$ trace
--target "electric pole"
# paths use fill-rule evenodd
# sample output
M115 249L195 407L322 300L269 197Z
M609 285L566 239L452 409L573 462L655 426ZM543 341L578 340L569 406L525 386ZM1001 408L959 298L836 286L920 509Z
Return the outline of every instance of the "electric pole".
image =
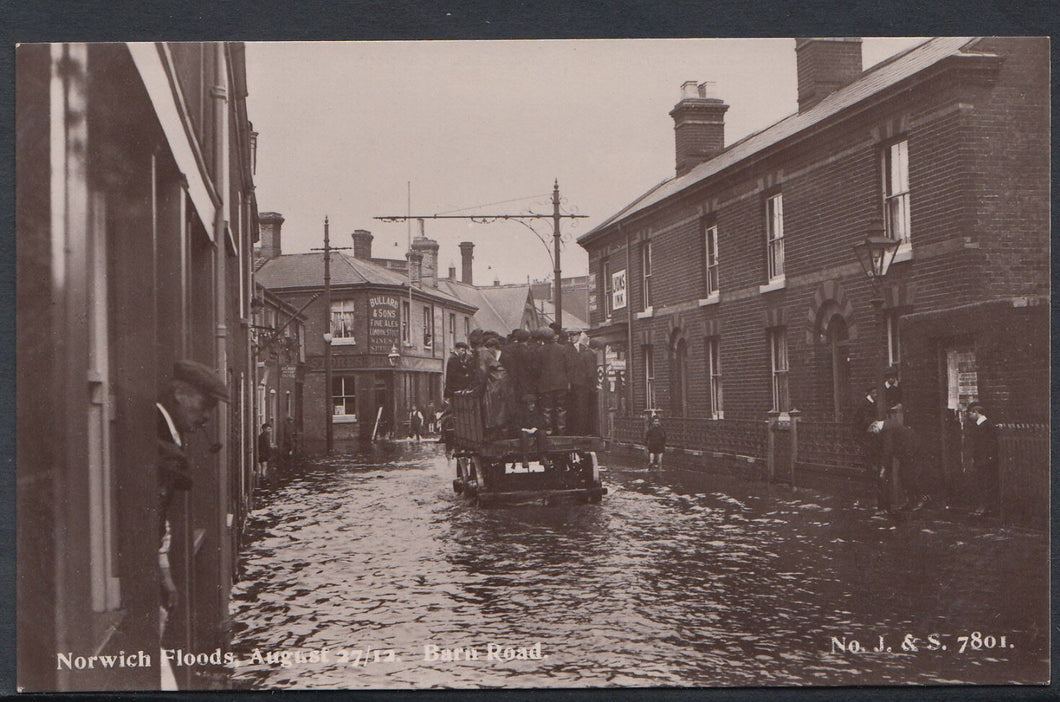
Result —
M333 448L333 420L334 406L332 394L332 363L331 294L330 253L334 250L347 250L353 247L331 247L329 236L329 220L325 215L324 224L324 248L312 248L311 251L323 251L324 269L324 343L325 389L324 393L326 416L326 454L331 455Z
M552 219L553 223L554 301L555 321L562 326L561 251L560 246L561 240L560 219L570 219L585 218L589 216L578 214L561 214L559 209L560 199L558 183L558 178L554 183L552 195L553 214L485 214L463 215L413 215L409 213L402 215L377 216L373 219L389 222L411 221L413 219L465 219L480 223L489 223L499 220L519 220Z

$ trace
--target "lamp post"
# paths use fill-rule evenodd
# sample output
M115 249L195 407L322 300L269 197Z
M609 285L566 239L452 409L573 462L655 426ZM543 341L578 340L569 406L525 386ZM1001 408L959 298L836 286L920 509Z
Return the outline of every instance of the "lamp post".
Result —
M323 304L325 321L323 338L325 345L324 353L325 381L324 397L326 406L326 454L331 455L333 448L333 421L334 405L332 395L332 358L331 285L330 264L331 252L337 250L347 250L352 247L334 247L330 245L329 230L329 219L325 215L324 224L324 248L312 248L311 251L323 251L324 275L324 300Z
M860 242L853 245L854 252L872 288L873 295L869 302L873 308L876 328L876 354L882 354L885 343L882 314L884 301L881 283L889 270L899 247L900 240L888 237L882 221L876 220L870 223L864 239ZM884 394L882 384L882 368L878 373L881 385L876 408L877 419L885 419ZM883 364L877 363L877 369Z

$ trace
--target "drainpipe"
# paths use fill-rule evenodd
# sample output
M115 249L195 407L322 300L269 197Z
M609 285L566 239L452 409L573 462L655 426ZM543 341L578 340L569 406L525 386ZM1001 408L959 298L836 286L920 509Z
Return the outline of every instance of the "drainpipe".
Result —
M628 403L629 413L632 418L634 409L634 385L633 362L633 334L634 316L632 312L632 305L630 297L631 267L631 235L627 229L626 236L626 297L628 341L627 356L627 381ZM619 223L619 233L623 226Z
M227 45L222 42L214 43L215 57L215 75L210 94L214 101L215 139L215 177L220 201L214 220L215 288L215 339L216 367L223 382L229 385L227 352L228 334L227 324L226 231L228 223L227 214L230 187L229 158L229 118ZM227 611L232 546L229 513L230 501L228 475L228 446L217 454L217 490L218 510L215 516L220 560L218 572L220 579L221 597L219 619L223 620ZM229 405L218 408L216 442L226 443L229 436Z

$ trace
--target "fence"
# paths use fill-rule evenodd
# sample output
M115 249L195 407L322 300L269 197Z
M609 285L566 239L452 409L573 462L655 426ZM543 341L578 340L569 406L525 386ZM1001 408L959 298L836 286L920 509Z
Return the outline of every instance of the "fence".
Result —
M1050 505L1050 431L1046 424L998 424L999 461L1001 500L1001 518L1006 523L1041 530L1048 530Z
M764 461L766 456L767 428L765 420L714 420L702 418L666 418L663 423L668 447L739 457L753 458L758 461ZM646 419L639 417L616 417L614 421L614 431L611 438L615 441L628 444L643 444L647 425Z
M865 458L861 447L855 438L851 424L822 421L802 421L798 423L798 464L802 466L828 469L841 473L859 475L864 474Z

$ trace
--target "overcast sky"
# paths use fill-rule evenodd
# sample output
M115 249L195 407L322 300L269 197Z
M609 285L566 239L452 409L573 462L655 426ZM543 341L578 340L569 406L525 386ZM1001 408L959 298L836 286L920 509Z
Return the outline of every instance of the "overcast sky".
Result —
M295 254L323 244L323 216L330 216L332 245L348 247L353 229L368 229L375 235L373 256L402 258L406 248L407 224L379 222L372 217L406 213L409 181L412 214L552 212L550 197L553 181L559 179L563 212L588 215L587 219L562 221L563 232L571 237L563 247L563 275L585 274L586 254L574 241L641 193L674 173L673 109L685 80L716 82L716 94L731 107L726 114L726 145L797 111L794 39L711 40L591 40L553 41L250 43L247 48L248 113L259 135L256 180L259 209L284 214L283 252ZM460 265L458 242L475 241L475 283L516 282L551 276L552 264L545 247L527 227L514 223L475 224L463 221L426 221L426 233L440 243L439 266L443 275L451 262ZM919 39L865 39L862 63L866 68L917 43ZM551 219L532 224L551 243Z

